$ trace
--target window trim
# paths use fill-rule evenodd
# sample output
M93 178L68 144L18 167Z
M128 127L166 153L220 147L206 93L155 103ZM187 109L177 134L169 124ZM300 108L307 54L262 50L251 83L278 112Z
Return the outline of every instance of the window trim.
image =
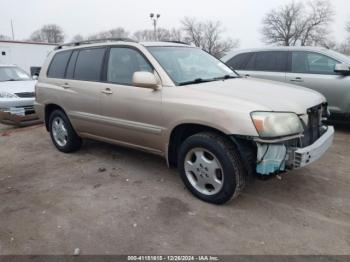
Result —
M77 59L79 55L80 50L78 49L75 50L74 49L68 61L65 72L65 78L63 79L74 80L74 74L76 65ZM77 52L77 55L74 62L73 71L73 78L67 78L67 72L70 61L72 58L74 52Z
M334 58L320 52L315 51L303 50L291 50L289 56L290 64L289 66L290 70L288 73L296 74L300 74L317 75L323 75L334 76L338 76L342 74L334 72L333 74L327 73L319 73L301 72L293 72L293 53L298 52L308 53L312 53L324 56L337 62L338 63L343 63L338 60Z

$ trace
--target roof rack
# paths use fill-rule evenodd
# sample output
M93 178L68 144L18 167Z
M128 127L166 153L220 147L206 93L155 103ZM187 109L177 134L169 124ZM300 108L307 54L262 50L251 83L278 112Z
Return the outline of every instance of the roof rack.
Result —
M104 38L102 39L96 39L80 41L67 43L61 44L56 47L55 50L61 49L65 46L77 46L89 44L95 43L106 42L121 41L130 42L134 42L134 43L138 42L130 38Z
M167 40L165 41L160 41L162 42L177 43L178 44L191 45L191 44L186 42L174 40L175 41L171 40Z

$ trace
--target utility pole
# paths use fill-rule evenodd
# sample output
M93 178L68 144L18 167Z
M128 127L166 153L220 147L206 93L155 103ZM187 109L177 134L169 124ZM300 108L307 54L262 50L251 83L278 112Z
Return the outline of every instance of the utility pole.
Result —
M13 22L11 18L11 24L12 36L12 40L16 40L15 39L14 31Z
M154 13L150 13L150 17L152 21L154 29L154 40L156 41L158 40L157 33L157 22L160 17L160 14L156 14L156 16Z

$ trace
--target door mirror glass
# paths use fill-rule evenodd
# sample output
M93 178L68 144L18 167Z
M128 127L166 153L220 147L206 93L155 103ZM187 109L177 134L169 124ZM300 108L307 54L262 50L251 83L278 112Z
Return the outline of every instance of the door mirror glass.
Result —
M334 72L343 74L347 74L350 73L350 67L348 65L340 63L336 64L335 67Z
M139 87L145 88L156 89L158 88L158 85L157 80L154 74L149 72L135 72L133 75L133 85Z

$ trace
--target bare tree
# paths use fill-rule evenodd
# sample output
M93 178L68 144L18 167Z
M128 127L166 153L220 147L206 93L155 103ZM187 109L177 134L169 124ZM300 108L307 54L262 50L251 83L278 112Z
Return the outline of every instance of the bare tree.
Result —
M299 32L299 28L298 21L303 9L303 5L300 3L291 2L291 3L285 5L276 10L276 9L271 10L265 17L263 20L263 26L262 31L263 37L263 41L268 44L275 44L282 45L286 46L295 45L298 37Z
M78 34L74 36L71 41L74 42L79 42L84 40L84 37L82 35Z
M301 19L300 42L301 46L308 45L318 45L323 43L327 41L327 35L329 35L328 25L332 20L334 13L331 5L328 0L315 0L309 3L309 8L310 10L304 19Z
M297 3L293 1L276 9L271 10L265 17L263 20L262 35L263 33L263 41L268 44L274 44L287 46L302 45L324 45L327 41L327 37L329 33L328 27L334 14L329 0L311 0L306 6L300 2Z
M63 30L58 25L54 24L47 24L49 25L44 25L42 28L35 31L31 34L30 39L31 40L37 42L57 43L61 43L63 42L65 38Z
M88 40L96 39L113 38L125 38L129 37L130 33L123 28L122 27L118 27L113 29L105 31L104 31L88 36Z
M214 21L200 22L193 18L185 17L182 21L183 29L185 34L184 39L187 42L193 43L195 46L200 47L211 54L217 57L221 57L229 51L234 48L238 47L239 41L228 38L226 39L222 39L222 35L224 31L220 22L218 21Z
M338 45L334 48L335 50L346 55L350 56L350 44L349 42L345 42L343 43L342 43Z
M157 32L156 33L158 42L159 41L181 41L183 40L182 31L179 29L173 28L169 30L164 28L157 28ZM137 31L133 34L133 38L138 41L154 41L154 30L146 29L144 30L139 30Z
M149 30L145 29L146 30L139 30L135 32L134 31L133 37L135 40L140 41L150 41L154 40L154 32L153 30Z

